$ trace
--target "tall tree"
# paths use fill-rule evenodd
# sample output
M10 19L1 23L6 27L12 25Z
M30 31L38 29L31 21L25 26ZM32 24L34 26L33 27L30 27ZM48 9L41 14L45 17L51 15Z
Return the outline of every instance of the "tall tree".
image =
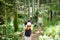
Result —
M32 0L32 17L34 15L35 11L35 0Z
M18 18L17 7L17 0L13 1L15 2L14 9L15 7L14 14L14 30L15 32L18 31Z
M39 3L40 1L39 0L37 1L38 7L38 12L39 10Z
M28 0L28 16L31 16L29 15L30 13L30 0Z

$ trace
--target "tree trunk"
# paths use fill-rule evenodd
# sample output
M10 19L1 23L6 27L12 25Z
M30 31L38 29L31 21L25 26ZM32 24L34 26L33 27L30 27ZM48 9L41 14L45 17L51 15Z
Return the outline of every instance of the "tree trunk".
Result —
M54 13L54 18L56 18L56 10Z
M18 31L18 14L15 12L14 24L14 30L15 32Z
M36 1L32 0L32 18L34 16L35 10L35 2Z
M50 21L52 21L52 16L53 18L52 14L53 14L51 9L50 12Z
M4 24L6 25L3 25L3 34L6 35L7 33L6 34L7 30L6 32L7 22L7 16L6 9L6 5L4 5L4 21L5 19Z
M30 0L28 0L28 18L30 15Z
M38 12L39 10L39 0L38 0L37 4L38 2Z
M17 8L16 4L17 6L16 0L15 0L15 4L14 7L15 5L14 16L14 30L15 32L18 31L18 16L17 12Z

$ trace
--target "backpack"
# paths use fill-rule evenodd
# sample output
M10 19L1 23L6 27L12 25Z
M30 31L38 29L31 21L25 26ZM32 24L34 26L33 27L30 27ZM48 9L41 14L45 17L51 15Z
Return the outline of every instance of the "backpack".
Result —
M25 36L30 37L31 33L31 29L27 30L26 28L25 32Z

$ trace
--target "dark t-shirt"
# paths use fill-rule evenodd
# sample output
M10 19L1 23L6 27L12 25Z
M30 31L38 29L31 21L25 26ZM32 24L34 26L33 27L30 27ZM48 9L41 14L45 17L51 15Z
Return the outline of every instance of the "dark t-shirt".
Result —
M27 28L25 31L25 36L30 37L31 33L31 29L28 30Z

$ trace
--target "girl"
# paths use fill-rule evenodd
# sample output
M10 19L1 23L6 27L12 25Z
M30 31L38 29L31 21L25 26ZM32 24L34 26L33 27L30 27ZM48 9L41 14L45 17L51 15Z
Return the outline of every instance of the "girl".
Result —
M25 40L31 40L31 36L32 30L32 24L29 22L28 22L25 29Z
M41 14L39 14L38 17L38 24L41 28L43 22L43 18Z

